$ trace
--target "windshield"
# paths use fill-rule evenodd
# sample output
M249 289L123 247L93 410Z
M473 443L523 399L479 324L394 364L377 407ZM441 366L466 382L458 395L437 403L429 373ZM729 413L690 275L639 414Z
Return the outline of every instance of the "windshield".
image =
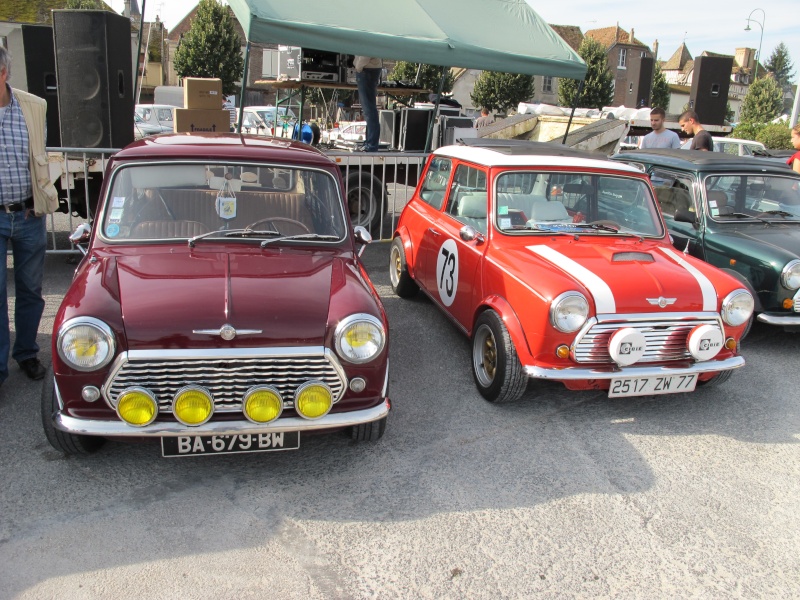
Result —
M604 235L617 232L625 234L661 237L663 231L658 212L648 185L643 180L618 176L558 172L549 173L504 173L496 179L496 222L499 229L505 232L551 232L558 231Z
M800 219L800 178L791 176L752 174L723 175L706 177L704 184L709 213L713 219L723 222L740 221L744 219L755 219L796 220Z
M342 240L346 231L342 201L336 179L327 171L279 166L221 163L176 163L122 166L114 172L103 215L101 235L110 242L127 242L133 240L186 240L198 236L205 240L237 238L260 241L268 238L279 244L282 237L297 236L297 240L324 239L331 241Z

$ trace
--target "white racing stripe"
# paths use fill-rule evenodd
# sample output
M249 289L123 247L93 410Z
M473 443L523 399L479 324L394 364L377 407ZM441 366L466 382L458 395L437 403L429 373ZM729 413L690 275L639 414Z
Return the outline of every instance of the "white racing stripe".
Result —
M527 248L563 270L587 288L593 297L595 302L597 312L605 314L616 314L615 300L611 289L606 282L594 273L568 257L545 245L534 245Z
M662 251L690 273L697 281L701 289L703 300L703 310L717 312L717 297L715 288L709 279L700 271L695 267L686 261L679 253L667 248L661 247Z

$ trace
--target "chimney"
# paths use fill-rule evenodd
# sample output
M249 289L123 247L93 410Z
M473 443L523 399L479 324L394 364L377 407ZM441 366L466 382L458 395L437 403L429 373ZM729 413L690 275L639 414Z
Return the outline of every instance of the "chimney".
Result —
M617 21L616 25L615 34L615 43L619 42L619 35L620 31L619 24Z
M630 37L629 42L630 44L634 44L634 29L633 26L630 33Z
M658 58L658 54L659 44L657 38L653 43L653 57L656 62Z
M124 6L122 15L126 17L130 18L131 12L130 0L124 0Z

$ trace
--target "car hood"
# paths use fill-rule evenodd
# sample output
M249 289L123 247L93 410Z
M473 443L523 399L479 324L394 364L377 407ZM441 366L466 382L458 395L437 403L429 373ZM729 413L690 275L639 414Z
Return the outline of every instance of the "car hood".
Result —
M577 242L557 245L531 244L524 248L533 256L544 262L543 268L550 270L554 267L566 277L555 280L550 291L551 299L560 293L573 289L584 291L594 303L596 312L600 314L633 313L717 311L718 305L717 291L709 275L716 280L717 276L708 272L714 269L663 244L635 243L602 244Z
M119 293L124 325L130 348L213 348L323 345L328 316L332 269L338 258L329 254L283 252L276 250L262 254L217 252L159 253L117 258ZM219 332L224 325L231 325L238 333L233 340L224 340Z
M755 258L767 263L778 262L778 267L782 268L785 263L791 260L800 258L800 224L784 225L779 224L765 225L743 225L731 230L727 230L706 237L706 243L712 250L718 248L726 255L733 254Z

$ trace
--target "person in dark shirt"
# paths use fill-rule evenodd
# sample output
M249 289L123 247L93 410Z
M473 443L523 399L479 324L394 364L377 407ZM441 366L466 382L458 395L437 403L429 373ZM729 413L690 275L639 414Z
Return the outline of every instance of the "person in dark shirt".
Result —
M705 131L700 123L698 114L690 109L681 115L679 119L679 123L683 131L693 136L690 149L694 150L713 151L714 149L712 136L706 131Z

